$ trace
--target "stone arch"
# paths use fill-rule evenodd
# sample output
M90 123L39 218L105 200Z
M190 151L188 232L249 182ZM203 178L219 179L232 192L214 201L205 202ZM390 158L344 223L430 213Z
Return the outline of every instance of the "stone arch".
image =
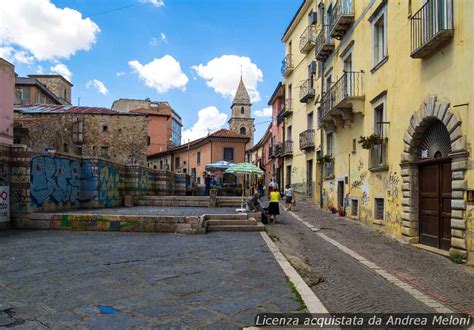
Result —
M420 143L426 129L436 120L441 121L447 129L451 143L451 151L449 156L452 160L451 168L452 172L451 229L451 249L466 253L467 248L466 235L466 222L465 213L466 209L465 192L467 188L467 182L465 178L465 173L467 169L469 156L466 137L462 135L461 126L462 122L458 114L451 109L448 101L438 100L436 95L431 95L424 100L419 110L412 115L403 138L403 151L401 155L401 175L403 180L402 189L402 236L403 240L409 243L419 243L419 206L418 167L417 162Z

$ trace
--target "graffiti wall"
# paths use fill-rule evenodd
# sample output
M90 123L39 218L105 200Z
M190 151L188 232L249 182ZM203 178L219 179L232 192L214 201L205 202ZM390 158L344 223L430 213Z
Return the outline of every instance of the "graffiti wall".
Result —
M147 193L149 189L153 188L152 187L152 183L153 179L147 169L140 169L138 179L138 188L139 192L143 193Z
M92 161L88 160L81 161L61 157L43 156L36 156L31 159L31 164L30 173L31 177L30 182L30 195L32 208L60 209L74 207L79 207L81 203L89 202L96 197L96 189L97 181L92 172Z
M120 195L121 185L121 178L120 169L118 165L111 163L106 162L99 160L98 165L98 201L100 206L105 207L110 207L119 206L121 203Z
M9 186L0 186L0 223L2 222L6 222L10 220L10 195Z

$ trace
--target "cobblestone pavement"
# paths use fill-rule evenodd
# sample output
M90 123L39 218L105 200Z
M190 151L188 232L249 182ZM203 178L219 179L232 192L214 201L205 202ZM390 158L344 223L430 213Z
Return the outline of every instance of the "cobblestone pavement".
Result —
M406 292L385 279L336 247L324 240L299 221L283 211L276 225L267 226L267 230L284 253L297 264L297 268L316 294L331 312L432 312L432 310ZM447 258L404 244L375 231L356 221L338 217L323 211L312 205L300 202L293 211L307 222L320 228L320 232L344 245L418 290L457 312L474 313L474 272L463 265L454 264Z
M121 215L161 215L184 216L200 216L206 214L235 214L236 207L231 208L227 207L171 207L149 206L136 206L134 207L121 207L111 208L89 209L70 210L66 212L60 212L58 213L79 214L98 214Z
M27 329L52 327L57 328L71 327L96 328L168 328L197 327L221 329L252 325L256 314L260 312L292 312L297 310L300 306L289 286L285 276L268 249L259 233L217 233L195 236L164 234L44 231L2 231L0 237L0 326L16 326Z

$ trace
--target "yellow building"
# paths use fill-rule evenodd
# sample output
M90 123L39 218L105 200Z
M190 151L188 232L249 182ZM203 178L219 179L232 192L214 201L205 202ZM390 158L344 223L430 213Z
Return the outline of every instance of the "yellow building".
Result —
M322 205L379 229L396 238L442 252L444 250L468 256L468 262L474 265L474 169L471 151L474 135L474 116L469 113L469 105L474 104L474 94L470 80L474 73L472 56L474 44L473 28L474 0L406 0L402 1L382 0L318 0L305 2L292 24L293 30L286 33L284 39L288 53L297 35L308 21L305 17L311 10L317 13L315 28L314 50L302 60L302 56L293 54L295 65L301 61L306 65L316 58L318 65L315 96L316 105L300 106L287 121L293 126L292 136L297 137L305 128L306 122L302 113L316 107L318 112L318 127L322 137L321 149L326 157L318 157L323 173L320 181ZM303 79L303 69L296 66L286 80L287 86ZM293 164L301 167L303 154L293 154ZM300 173L295 171L294 177L297 181Z
M317 74L318 70L314 47L316 38L317 18L316 6L317 0L304 1L284 34L282 40L285 44L286 51L281 70L284 78L285 94L285 104L284 111L279 115L285 120L284 124L285 130L280 152L284 159L284 170L285 184L291 184L295 192L296 198L310 198L315 201L319 199L320 190L317 185L316 156L320 147L320 136L316 124L317 109L316 104L319 100L321 91Z

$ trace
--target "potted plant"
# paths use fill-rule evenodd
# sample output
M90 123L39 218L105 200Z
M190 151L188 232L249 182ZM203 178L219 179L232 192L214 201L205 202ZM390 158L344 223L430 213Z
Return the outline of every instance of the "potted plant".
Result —
M364 149L371 149L374 145L378 145L383 143L385 139L378 134L377 134L374 133L369 136L360 136L360 138L358 142L362 147Z

